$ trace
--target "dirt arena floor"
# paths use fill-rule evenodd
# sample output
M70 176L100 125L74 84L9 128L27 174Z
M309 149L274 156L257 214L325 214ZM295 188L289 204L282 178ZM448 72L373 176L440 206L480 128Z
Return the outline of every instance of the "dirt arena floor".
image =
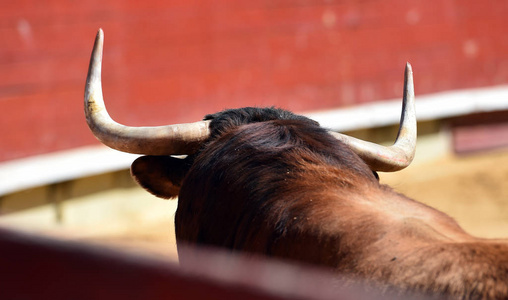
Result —
M388 184L398 191L408 196L445 212L455 218L464 229L470 233L479 237L494 238L508 237L508 149L460 156L451 156L425 163L415 164L404 170L396 173L380 173L381 182ZM162 224L140 224L134 229L127 233L120 235L90 238L85 241L93 243L134 252L168 258L172 260L177 259L173 227L169 222Z
M490 238L508 238L508 150L504 150L460 156L447 157L429 163L416 165L397 173L381 175L382 181L408 196L421 202L425 203L446 213L455 218L464 229L475 236Z

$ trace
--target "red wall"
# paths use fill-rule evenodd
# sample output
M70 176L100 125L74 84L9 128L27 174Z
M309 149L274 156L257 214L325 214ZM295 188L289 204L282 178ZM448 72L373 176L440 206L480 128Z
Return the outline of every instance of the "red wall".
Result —
M105 46L103 80L106 102L113 118L129 125L156 125L197 120L207 113L230 107L277 105L297 111L323 109L398 97L401 95L403 70L406 61L411 61L415 74L416 94L423 94L446 90L504 84L508 82L508 1L440 0L418 1L411 0L319 1L183 0L107 1L19 0L3 2L0 11L0 101L2 109L0 120L0 161L96 143L85 124L82 105L84 84L90 52L97 29L101 26L105 32Z

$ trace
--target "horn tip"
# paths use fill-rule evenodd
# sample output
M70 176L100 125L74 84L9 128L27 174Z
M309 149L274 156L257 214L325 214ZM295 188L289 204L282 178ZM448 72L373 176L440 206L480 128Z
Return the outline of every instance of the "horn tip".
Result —
M411 62L406 62L406 72L412 72L412 67L410 63Z
M103 28L99 28L96 36L96 43L99 42L101 42L102 43L104 39L104 33L102 29Z

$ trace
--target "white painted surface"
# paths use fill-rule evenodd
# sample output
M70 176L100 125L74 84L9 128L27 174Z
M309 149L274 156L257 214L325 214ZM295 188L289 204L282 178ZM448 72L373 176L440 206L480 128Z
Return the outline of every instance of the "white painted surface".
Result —
M416 95L416 101L415 101L417 120L422 121L458 116L472 113L487 112L503 110L508 110L508 85L494 87L443 92L434 94L420 96ZM319 122L324 127L336 131L345 131L396 124L399 122L402 102L402 98L400 99L383 101L379 102L360 105L349 108L343 108L318 112L310 112L305 115Z
M3 195L35 187L93 175L125 169L129 167L132 162L138 155L128 154L113 150L102 145L84 147L66 151L58 152L16 160L10 161L0 164L0 195Z

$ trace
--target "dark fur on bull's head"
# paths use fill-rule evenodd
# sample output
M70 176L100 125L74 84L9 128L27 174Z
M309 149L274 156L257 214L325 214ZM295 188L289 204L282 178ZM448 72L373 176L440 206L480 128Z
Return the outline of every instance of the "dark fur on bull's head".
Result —
M280 154L286 150L291 150L292 155L299 156L292 151L306 151L326 152L330 159L343 160L344 165L355 166L347 161L353 157L366 169L371 171L357 156L353 156L351 150L336 139L331 136L313 120L282 109L249 107L241 109L233 109L206 116L204 120L211 120L210 127L210 136L199 152L183 159L166 156L146 156L138 158L133 164L132 172L137 181L144 187L156 196L163 198L170 198L177 197L184 177L197 158L202 157L201 152L213 145L217 145L216 140L226 134L230 135L237 131L238 127L253 123L251 131L244 132L245 137L235 137L218 144L218 151L206 151L204 156L213 155L212 161L230 157L229 153L240 153L251 161L251 154L258 153L265 155L262 166L266 168L276 168L281 157L275 156L274 152ZM238 169L233 165L229 172L247 173L252 169ZM260 161L253 160L250 165L261 165ZM342 144L343 152L336 146ZM207 176L214 176L215 172L210 172ZM232 146L237 151L230 152ZM254 145L256 140L260 145Z
M197 154L182 161L175 158L147 156L139 158L132 164L132 173L139 183L157 196L167 198L176 196L177 186L181 188L175 224L178 240L276 255L278 245L293 228L304 227L311 217L308 212L319 210L322 201L320 193L336 191L345 198L352 194L361 195L368 185L379 185L376 177L366 164L345 145L333 137L316 122L284 110L269 108L245 108L236 110L230 110L205 117L211 120L211 137ZM176 187L169 193L160 192L168 186Z
M504 240L486 240L473 237L465 232L447 215L397 193L377 181L375 170L392 171L408 165L414 153L415 126L402 126L395 145L388 149L345 137L322 128L314 121L281 109L269 108L248 108L229 110L206 116L202 122L147 128L126 127L111 120L104 107L100 85L100 61L102 49L102 32L99 32L93 54L85 94L85 111L90 128L101 141L118 150L149 155L138 158L132 165L132 174L140 184L155 195L165 198L180 197L175 222L178 243L197 244L271 256L328 267L354 278L365 279L385 287L394 286L405 291L413 291L467 299L508 299L508 243ZM412 99L412 78L409 66L406 70L406 99ZM412 109L404 109L401 124L416 123ZM170 156L182 152L189 154L185 159ZM181 262L186 263L185 253L179 253ZM404 107L411 106L412 100L404 103Z

